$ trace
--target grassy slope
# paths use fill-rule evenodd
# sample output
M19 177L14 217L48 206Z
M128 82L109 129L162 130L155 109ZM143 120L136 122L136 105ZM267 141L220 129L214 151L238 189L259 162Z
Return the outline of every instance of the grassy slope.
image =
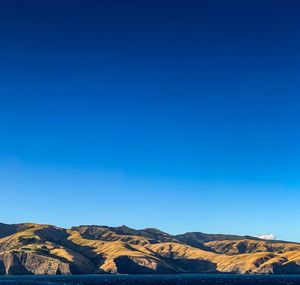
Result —
M204 236L204 243L199 242L199 235L187 235L189 239L196 236L198 247L193 246L195 241L189 242L184 235L178 236L172 236L154 229L148 229L139 231L124 227L114 228L93 226L75 227L69 230L47 225L31 224L14 225L10 227L2 224L0 228L0 255L6 267L11 266L11 262L7 255L15 253L24 265L31 273L42 274L47 267L55 261L57 263L53 275L60 267L71 273L101 273L105 272L116 273L162 273L185 272L211 272L215 271L222 272L247 273L300 273L300 247L299 243L273 242L268 241L234 236L232 240L223 240L226 236L221 235L221 240L215 240L217 235L210 235ZM213 236L213 240L209 240L209 236ZM68 264L71 269L65 269ZM39 270L34 271L37 266Z

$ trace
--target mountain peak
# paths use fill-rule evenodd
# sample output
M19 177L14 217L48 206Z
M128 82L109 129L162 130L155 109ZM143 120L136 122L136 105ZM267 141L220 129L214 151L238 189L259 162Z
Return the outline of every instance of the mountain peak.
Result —
M300 273L300 244L296 243L263 240L255 237L220 234L207 234L200 232L191 232L179 235L172 235L155 228L147 228L139 230L133 229L125 225L114 227L91 225L73 226L71 230L49 225L30 223L11 225L0 223L0 274L76 274L109 273L192 273L266 273L273 274Z

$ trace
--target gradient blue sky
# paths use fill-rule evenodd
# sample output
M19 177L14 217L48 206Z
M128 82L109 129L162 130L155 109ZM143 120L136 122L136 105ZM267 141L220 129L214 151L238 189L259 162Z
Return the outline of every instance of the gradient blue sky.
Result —
M30 221L68 226L78 224L126 225L137 228L156 227L174 233L197 231L256 235L272 231L278 238L300 241L299 211L300 191L299 162L300 88L299 84L300 44L299 2L286 0L206 1L131 1L61 1L19 1L11 0L0 3L0 164L1 222L12 223Z

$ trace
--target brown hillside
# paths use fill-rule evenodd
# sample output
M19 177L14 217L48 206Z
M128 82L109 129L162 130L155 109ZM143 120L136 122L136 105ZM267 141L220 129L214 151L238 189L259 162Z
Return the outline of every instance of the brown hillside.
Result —
M300 247L299 243L268 241L255 238L224 235L212 235L200 233L190 233L174 236L155 229L134 230L125 226L117 227L95 226L82 226L65 229L49 225L27 223L23 224L13 225L0 224L0 274L49 274L53 275L60 274L141 273L202 273L219 272L242 273L246 274L255 273L275 274L300 273Z

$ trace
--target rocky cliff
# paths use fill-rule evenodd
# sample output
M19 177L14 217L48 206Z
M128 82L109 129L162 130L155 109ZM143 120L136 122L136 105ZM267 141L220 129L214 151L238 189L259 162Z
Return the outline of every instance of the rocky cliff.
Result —
M79 226L66 229L50 225L25 223L13 225L0 224L0 275L6 275L47 274L51 275L70 274L100 274L104 273L139 274L145 273L152 274L159 273L163 274L172 273L227 273L258 274L289 274L300 273L300 244L288 242L263 240L254 237L197 233L189 233L178 235L172 235L152 228L137 230L124 226L118 227L96 226Z

